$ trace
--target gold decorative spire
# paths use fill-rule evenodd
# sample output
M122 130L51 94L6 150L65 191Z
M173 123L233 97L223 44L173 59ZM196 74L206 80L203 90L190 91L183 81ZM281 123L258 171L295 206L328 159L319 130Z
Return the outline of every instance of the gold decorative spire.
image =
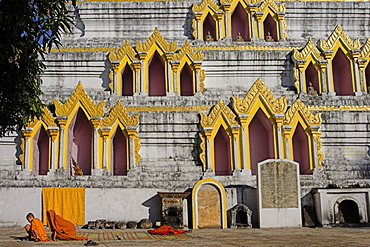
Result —
M136 49L138 52L143 51L149 51L149 50L153 45L157 44L164 52L169 51L176 51L177 49L176 41L174 41L170 43L167 42L159 32L157 28L155 28L153 33L146 42L142 44L141 42L137 41L136 44Z
M110 61L112 61L116 60L121 61L125 56L129 56L128 57L131 61L137 59L136 57L136 53L135 51L128 41L129 40L126 40L124 45L120 48L118 49L117 53L113 52L110 52L108 57Z
M244 99L242 99L239 97L232 97L231 99L233 108L237 114L249 114L255 102L259 99L275 114L284 114L288 106L286 100L287 97L281 97L277 100L272 93L259 77L252 86L248 92Z
M39 121L43 121L46 125L47 126L57 126L56 121L55 123L56 118L52 116L51 112L45 107L44 106L43 111L44 113L40 120L36 118L35 118L31 121L28 123L27 127L34 127Z
M316 61L325 59L321 54L320 50L317 47L313 42L311 38L310 37L307 43L301 51L299 51L296 49L294 49L293 57L297 60L307 60L309 56L312 56Z
M55 107L55 112L57 116L69 116L75 108L76 107L80 104L83 106L91 117L101 117L104 115L104 111L103 106L104 108L105 101L101 101L97 106L94 102L89 96L84 89L81 82L79 81L77 86L75 90L68 100L66 101L64 105L59 101L55 99L53 99L53 100Z
M322 122L321 115L320 113L314 114L309 110L309 109L301 100L297 99L291 106L286 113L285 116L283 123L286 125L291 125L293 121L296 114L300 114L302 118L307 124L308 125L320 125Z
M219 117L222 117L224 120L229 126L234 125L238 125L238 123L236 119L236 116L228 106L221 100L212 108L212 109L208 116L204 113L200 113L201 117L201 123L202 127L214 127L214 126L217 121Z
M202 61L204 60L204 56L201 51L199 51L195 53L194 52L193 48L192 48L187 40L186 40L184 44L184 46L182 46L179 52L174 54L173 59L174 60L180 60L184 57L187 56L189 57L191 61Z
M213 13L214 12L221 11L223 10L217 5L215 1L211 0L203 0L201 4L199 5L193 3L192 9L194 13L204 12L207 8L211 9Z
M338 42L342 41L343 45L349 50L358 49L360 49L361 45L359 39L352 41L350 37L346 34L340 25L338 25L329 37L327 41L325 41L322 39L319 40L319 47L323 50L333 50L334 47L337 43Z
M130 117L129 115L120 101L117 101L117 102L114 106L109 113L108 117L102 119L101 127L102 126L112 126L116 120L119 120L125 127L130 126L136 126L140 123L138 118L139 114L135 114L134 116Z

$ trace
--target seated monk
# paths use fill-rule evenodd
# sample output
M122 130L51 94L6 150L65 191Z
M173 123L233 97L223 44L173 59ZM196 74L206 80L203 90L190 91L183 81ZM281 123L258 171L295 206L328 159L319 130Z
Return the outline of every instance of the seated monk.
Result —
M75 225L71 222L67 220L56 214L54 210L48 210L47 213L48 222L48 226L49 228L52 233L52 238L54 242L56 239L67 240L84 240L88 238L82 237L77 237L76 234L76 229Z
M26 217L26 218L30 224L27 224L24 228L27 232L29 234L28 239L36 242L41 241L48 241L48 238L44 227L41 221L37 218L36 219L32 213L28 213Z

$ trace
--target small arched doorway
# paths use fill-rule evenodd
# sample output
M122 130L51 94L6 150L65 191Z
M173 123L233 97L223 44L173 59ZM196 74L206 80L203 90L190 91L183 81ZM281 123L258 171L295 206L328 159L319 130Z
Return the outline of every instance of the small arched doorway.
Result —
M358 206L356 202L352 200L344 200L339 204L338 209L338 222L341 223L360 223L360 219L359 210Z
M221 183L211 178L207 178L196 183L193 188L192 193L192 205L193 211L192 213L193 229L202 228L227 228L226 199L226 193L224 188Z

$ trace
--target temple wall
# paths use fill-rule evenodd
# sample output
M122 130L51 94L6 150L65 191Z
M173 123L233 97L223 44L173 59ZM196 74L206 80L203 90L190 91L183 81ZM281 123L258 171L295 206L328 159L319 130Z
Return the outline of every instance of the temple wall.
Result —
M42 212L42 199L41 195L42 189L41 187L36 188L36 187L23 188L15 187L0 187L0 226L4 227L13 226L23 226L27 224L26 215L30 212L34 213L35 217L41 218Z
M123 40L128 39L130 42L138 40L146 40L150 35L155 27L158 27L163 36L170 40L184 40L192 34L191 20L193 16L191 9L192 4L195 3L199 5L203 1L195 1L188 0L184 1L144 1L90 2L78 3L79 15L77 22L77 27L74 31L75 35L69 35L65 36L66 40L73 39L70 45L74 46L77 42L94 44L100 46L96 42L100 40L104 46L121 45ZM305 43L307 38L312 37L318 37L323 38L328 36L337 25L342 25L350 36L369 37L370 32L366 27L368 24L367 18L363 17L369 15L367 2L323 1L278 1L284 3L286 8L285 17L287 25L287 40ZM130 26L133 28L126 28Z
M308 96L304 94L297 95L292 88L294 81L294 66L291 56L293 48L302 48L310 37L316 42L320 39L327 39L337 25L341 25L346 33L353 39L360 38L363 45L365 39L370 37L369 22L369 2L311 1L285 1L285 13L287 40L273 43L260 40L241 43L231 42L228 38L213 42L189 39L191 46L200 48L204 57L202 67L206 74L204 92L192 97L170 96L161 97L135 96L121 96L109 92L109 72L112 67L107 57L110 52L117 52L127 38L134 48L136 41L146 42L156 26L167 41L176 40L179 48L191 34L191 5L194 1L140 1L86 2L78 3L79 13L74 35L64 35L64 48L60 51L54 51L47 55L47 70L43 76L43 101L48 105L54 98L64 102L70 97L79 80L95 103L105 100L105 115L119 99L130 115L139 114L138 134L140 139L140 161L132 166L127 176L68 176L64 174L31 176L29 170L20 171L20 137L15 134L0 139L0 220L0 225L22 225L26 223L24 216L31 211L37 216L41 215L41 187L86 187L86 221L100 219L129 221L149 218L156 222L160 217L160 199L156 196L158 191L190 191L199 180L210 177L218 181L226 188L227 210L239 203L247 205L253 212L253 225L257 223L256 177L237 170L232 176L217 176L206 174L199 157L201 141L199 137L201 130L199 113L207 113L221 99L229 106L231 96L244 97L257 78L261 78L275 97L286 96L289 105L299 98L305 105L314 107L312 113L322 113L321 138L323 155L322 169L315 169L312 175L300 175L302 206L315 204L309 190L316 187L322 188L330 184L345 186L370 184L370 133L369 128L370 112L368 107L362 110L355 107L369 105L370 96L366 94L359 96ZM345 109L338 109L342 106L350 106Z

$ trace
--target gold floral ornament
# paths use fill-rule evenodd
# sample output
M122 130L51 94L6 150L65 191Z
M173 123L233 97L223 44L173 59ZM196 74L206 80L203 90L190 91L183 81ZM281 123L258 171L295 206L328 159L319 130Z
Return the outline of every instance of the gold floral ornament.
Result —
M109 127L113 125L116 120L119 120L125 127L130 126L137 126L139 123L139 114L135 114L135 115L131 117L129 115L124 107L120 101L117 101L117 102L114 106L109 113L108 117L102 119L102 121L101 125Z
M291 125L293 121L296 114L300 114L304 121L309 125L320 125L322 122L321 115L320 113L314 114L310 111L310 110L301 100L297 99L291 106L288 110L285 115L284 121L284 125Z
M360 39L357 39L353 41L351 39L344 31L340 25L338 25L329 37L327 41L325 41L322 39L319 40L319 47L323 50L333 50L334 47L337 43L338 42L342 41L343 45L347 48L345 49L351 50L360 49L361 45L360 43Z
M160 33L158 29L159 28L155 28L153 33L146 42L142 44L141 42L137 41L136 44L136 49L138 52L145 51L147 52L153 45L157 44L160 49L165 52L175 52L178 48L176 42L177 41L174 41L170 43L167 42Z
M363 47L362 46L361 52L359 57L362 59L369 59L370 55L370 38L368 38L366 42Z
M121 61L126 55L131 61L137 59L136 53L132 46L130 44L128 40L126 40L124 45L120 48L119 48L117 52L110 52L108 56L109 60L112 61Z
M201 126L204 127L214 127L214 126L217 121L219 117L222 117L226 123L230 126L233 125L237 125L239 124L236 119L236 116L232 110L221 100L211 109L211 111L208 116L204 113L200 113L201 117Z
M272 93L259 77L252 86L248 92L244 99L242 99L239 97L231 97L232 106L236 113L240 115L243 114L249 114L256 101L259 99L264 103L272 110L274 114L284 114L288 106L286 101L287 97L284 96L276 99Z
M311 38L310 37L307 43L301 51L297 50L299 49L294 49L293 56L295 60L306 60L311 56L317 61L326 59L322 56L322 55L320 51L317 47L313 42Z
M53 100L55 107L55 112L57 116L68 116L72 113L76 106L80 105L83 106L91 117L102 117L104 114L104 107L105 101L101 101L97 106L94 102L89 96L84 89L81 82L79 81L77 86L75 90L68 100L66 102L64 105L59 101L55 99L53 99Z
M199 5L193 3L192 9L194 13L198 13L206 11L207 9L208 8L214 12L221 11L223 10L217 5L215 1L211 0L203 0L201 4Z
M179 52L175 53L173 57L173 60L181 60L183 57L188 56L191 61L202 61L204 60L204 56L202 53L202 51L198 50L195 54L194 49L194 48L190 46L189 42L186 40L184 44L181 48Z
M57 126L56 121L55 123L56 118L52 116L51 112L45 107L42 109L44 113L41 119L39 120L36 118L35 117L32 121L31 120L27 126L28 127L34 127L39 121L43 121L46 125L47 126Z

